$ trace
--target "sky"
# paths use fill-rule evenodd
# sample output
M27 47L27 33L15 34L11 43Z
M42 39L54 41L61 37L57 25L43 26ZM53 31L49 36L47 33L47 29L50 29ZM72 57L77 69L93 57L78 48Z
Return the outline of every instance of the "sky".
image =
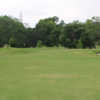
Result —
M85 20L94 16L100 16L100 11L99 13L100 5L100 0L0 0L0 15L6 15L15 17L20 19L21 17L23 21L23 23L29 24L28 25L32 27L33 27L37 24L40 19L43 19L49 17L56 16L60 18L60 20L63 19L66 23L69 22L73 22L71 21L76 20L85 21Z

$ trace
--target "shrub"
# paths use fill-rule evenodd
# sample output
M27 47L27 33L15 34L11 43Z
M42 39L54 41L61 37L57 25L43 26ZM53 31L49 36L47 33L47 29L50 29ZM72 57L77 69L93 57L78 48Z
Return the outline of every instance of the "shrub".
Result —
M16 45L16 41L12 36L9 40L9 44L11 47L15 47Z
M37 43L37 47L41 48L43 45L42 41L40 39Z
M80 39L77 44L77 48L83 48L83 45L81 39Z

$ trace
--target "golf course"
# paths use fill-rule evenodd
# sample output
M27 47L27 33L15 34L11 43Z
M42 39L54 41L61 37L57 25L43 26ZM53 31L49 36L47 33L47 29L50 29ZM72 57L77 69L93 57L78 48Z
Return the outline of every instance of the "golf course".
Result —
M43 47L45 48L0 48L0 100L100 100L100 56L96 54L96 49L76 49L56 48L47 48Z

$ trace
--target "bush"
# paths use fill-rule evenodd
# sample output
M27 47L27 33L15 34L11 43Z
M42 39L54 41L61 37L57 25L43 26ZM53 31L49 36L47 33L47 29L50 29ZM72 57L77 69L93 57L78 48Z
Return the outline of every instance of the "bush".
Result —
M77 44L77 48L80 48L78 49L83 48L83 45L81 39L80 39Z
M15 47L16 45L16 41L12 36L9 40L9 44L11 47Z
M40 39L37 43L37 47L41 48L43 45L42 41Z

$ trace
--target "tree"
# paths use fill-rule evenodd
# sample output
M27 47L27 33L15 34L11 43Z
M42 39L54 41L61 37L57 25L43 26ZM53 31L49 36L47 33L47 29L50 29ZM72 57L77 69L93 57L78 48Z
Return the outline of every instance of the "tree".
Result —
M12 36L9 40L9 43L10 47L16 47L16 41Z
M36 47L38 39L38 37L35 31L35 29L31 28L26 28L26 34L25 32L26 37L25 42L25 47Z
M23 24L17 19L6 16L0 16L0 46L2 46L6 44L9 44L9 40L13 37L16 41L15 47L24 47L24 44L25 40L24 42L25 38L25 28Z
M41 41L44 46L50 46L48 47L58 46L60 45L69 48L94 48L98 43L100 46L100 17L92 17L92 18L87 20L86 22L82 23L78 21L74 21L71 23L64 24L66 23L62 20L60 22L58 17L56 17L56 16L43 19L41 19L38 23L35 28L27 27L25 27L23 23L21 23L18 19L7 16L0 16L0 47L2 47L7 44L7 45L10 44L10 46L15 47L36 47L38 43L39 44L42 44L38 41Z
M74 21L73 23L66 24L64 27L63 33L61 34L60 39L61 42L63 46L70 48L76 48L77 46L78 40L80 40L80 38L84 31L84 25L78 21Z
M37 47L41 48L43 45L41 40L40 39L37 43Z
M83 48L95 48L96 46L96 32L95 25L93 21L94 20L88 19L85 24L85 30L83 35L82 33L81 39L83 44Z
M41 20L39 22L36 26L36 30L35 28L36 32L36 33L39 41L40 39L42 41L44 45L48 46L52 46L56 45L56 42L54 42L58 39L56 39L57 37L57 33L58 35L57 31L56 27L57 28L56 26L58 19L57 17L51 17L53 18L49 18Z

